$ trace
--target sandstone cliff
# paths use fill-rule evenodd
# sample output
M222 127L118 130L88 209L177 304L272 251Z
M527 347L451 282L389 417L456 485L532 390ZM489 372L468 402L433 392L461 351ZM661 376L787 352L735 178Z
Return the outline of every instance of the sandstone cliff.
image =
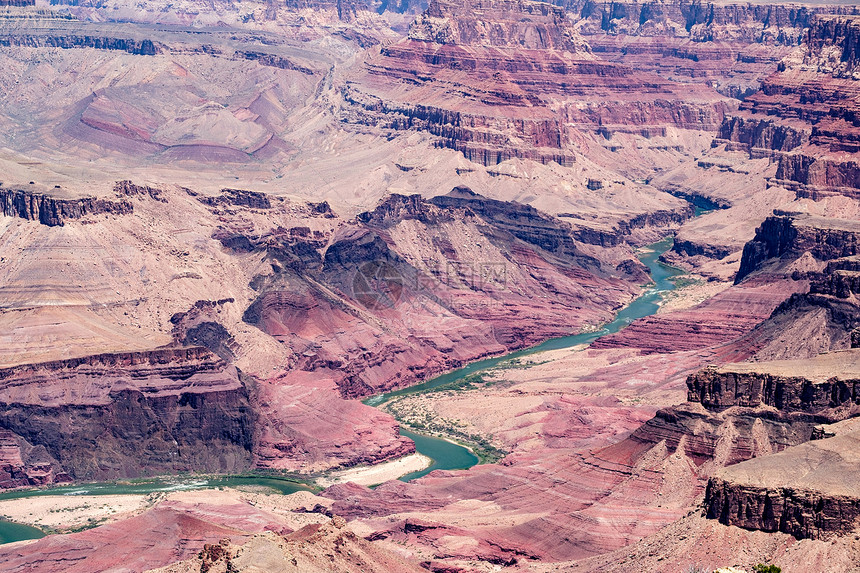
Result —
M37 221L44 225L51 226L61 226L68 220L79 219L86 216L105 213L118 215L131 213L134 207L127 201L116 201L88 197L77 199L64 199L42 193L21 189L0 188L0 211L3 215Z
M797 446L781 453L752 460L722 470L709 481L706 492L705 505L707 516L724 524L762 531L787 533L801 539L821 539L851 532L860 522L860 492L856 479L857 454L860 437L856 431L846 434Z

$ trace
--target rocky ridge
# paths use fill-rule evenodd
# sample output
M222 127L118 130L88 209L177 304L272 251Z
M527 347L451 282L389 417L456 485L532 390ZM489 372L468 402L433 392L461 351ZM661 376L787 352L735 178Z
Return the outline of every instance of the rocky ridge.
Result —
M132 213L133 205L127 201L117 201L92 197L69 199L59 198L47 192L39 192L23 189L0 188L0 214L35 221L47 226L63 226L66 221L81 219L88 216L102 214L122 215Z

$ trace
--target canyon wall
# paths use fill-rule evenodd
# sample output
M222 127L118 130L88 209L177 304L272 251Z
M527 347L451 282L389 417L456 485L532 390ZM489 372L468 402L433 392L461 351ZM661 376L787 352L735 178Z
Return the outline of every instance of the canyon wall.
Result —
M256 416L251 405L251 391L238 371L202 347L161 349L145 352L106 354L5 368L0 373L0 401L3 411L0 428L48 455L50 463L74 480L100 480L190 471L237 472L251 466ZM38 485L23 482L10 475L12 485Z
M806 252L819 261L823 261L856 255L860 244L860 225L849 220L821 218L800 214L791 214L768 217L756 231L756 237L745 245L740 266L735 280L736 284L744 280L749 274L761 268L765 262L774 263L773 259L795 260Z
M51 226L62 226L65 221L104 213L118 215L132 213L133 205L127 201L116 201L91 197L86 197L78 199L66 199L58 198L49 194L19 189L8 189L0 188L0 214L39 222L44 225Z
M799 539L829 539L837 535L851 533L860 523L860 490L856 481L854 467L859 436L857 432L850 433L807 443L778 454L746 462L723 470L709 480L704 501L707 517L725 524L755 530L787 533Z
M824 381L807 379L803 377L787 377L765 373L720 371L716 369L705 369L688 378L688 401L701 403L708 410L718 412L736 406L755 408L762 406L768 406L784 412L820 413L828 409L854 405L858 400L858 380L837 378L838 374Z
M668 125L697 130L716 128L732 105L710 88L681 86L657 76L633 71L631 67L594 58L588 45L560 8L529 2L482 1L465 4L434 0L426 12L413 21L407 39L383 47L365 62L341 90L347 106L340 117L347 123L427 131L437 137L436 144L463 152L470 159L489 166L514 157L571 166L576 160L572 145L581 139L578 129L643 133L658 134Z

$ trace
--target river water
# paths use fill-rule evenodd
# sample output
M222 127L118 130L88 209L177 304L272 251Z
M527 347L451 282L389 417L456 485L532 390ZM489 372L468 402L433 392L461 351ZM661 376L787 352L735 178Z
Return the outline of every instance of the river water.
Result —
M663 294L675 288L674 279L685 271L660 263L659 257L673 246L673 238L669 237L643 249L638 257L650 270L654 284L618 313L615 319L596 331L552 339L538 345L496 357L477 361L457 370L439 376L421 384L371 397L364 403L378 407L394 397L420 393L458 381L470 375L499 365L504 362L543 351L567 348L590 343L605 335L617 332L635 320L656 313ZM434 462L427 469L409 474L399 479L407 481L421 477L436 469L466 469L478 463L478 459L470 450L456 443L402 429L400 434L414 440L417 451L431 458Z
M79 484L45 489L19 490L0 493L0 501L4 500L51 495L77 496L82 495L119 495L130 494L145 495L150 493L210 489L220 487L254 486L267 488L286 495L300 491L312 491L307 485L293 481L274 477L254 476L218 476L214 477L192 476L178 476L170 478L133 480L114 482ZM0 519L0 544L44 537L45 533L39 529Z
M672 237L644 248L639 258L650 269L654 285L617 314L615 319L597 331L552 339L536 346L496 357L478 361L415 386L375 396L364 401L368 405L379 406L393 397L419 393L460 380L469 375L498 365L502 362L543 351L567 348L590 343L604 335L617 332L634 320L653 314L657 311L662 294L675 288L673 280L684 271L660 263L658 257L672 247ZM0 493L0 500L49 495L99 495L144 494L160 492L242 486L263 486L285 494L311 489L306 485L284 479L250 476L201 477L188 476L163 479L85 484L46 489ZM415 441L417 451L433 459L432 465L426 469L402 476L400 480L407 481L421 477L434 470L441 469L449 470L466 469L477 464L479 460L468 448L450 441L401 428L400 434ZM0 544L43 537L45 533L36 528L0 520Z

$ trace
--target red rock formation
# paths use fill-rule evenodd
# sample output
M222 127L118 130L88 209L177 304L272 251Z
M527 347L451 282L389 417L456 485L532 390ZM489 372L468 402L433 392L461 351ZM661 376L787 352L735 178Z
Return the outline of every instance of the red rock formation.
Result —
M563 3L570 12L579 15L578 28L592 47L594 53L604 59L618 62L677 81L712 84L719 92L731 97L742 98L756 91L762 80L775 70L779 60L787 55L797 45L817 13L856 13L852 7L737 4L719 2L687 3L679 1L667 2L614 2L574 0Z
M763 405L771 407L783 412L820 413L828 409L850 406L855 400L857 380L842 378L839 372L833 372L833 377L824 381L808 379L802 376L790 377L766 373L766 367L762 365L763 372L735 372L728 370L705 369L688 379L688 401L701 403L706 409L719 412L734 406L756 408Z
M188 558L196 554L207 544L216 544L224 538L240 544L254 533L269 528L280 531L284 529L283 521L271 514L256 509L247 504L212 506L174 502L166 502L138 516L74 534L49 536L32 543L0 546L0 557L6 571L20 573L27 571L40 571L52 573L86 573L119 569L144 571Z
M462 151L469 158L489 166L514 156L569 165L575 160L569 150L576 138L569 125L593 129L602 126L646 126L653 131L666 124L692 129L709 129L718 125L728 107L713 91L674 85L656 76L634 74L632 68L594 59L586 45L558 8L530 2L485 1L462 5L434 0L427 12L413 22L408 39L384 48L366 63L365 71L343 89L344 97L352 106L345 117L347 121L392 128L425 130L438 137L439 145ZM452 100L449 93L462 94Z
M779 71L765 80L760 91L745 99L739 115L726 121L715 144L728 143L729 147L748 149L753 157L771 155L779 161L779 167L772 182L795 191L799 197L808 197L815 200L837 194L856 198L860 182L856 163L849 154L860 150L860 134L856 119L860 92L852 75L856 73L856 45L860 23L856 16L819 15L813 18L803 40L800 57L792 56L780 63Z
M71 477L66 474L59 465L50 455L44 446L34 447L22 438L7 430L0 430L0 489L7 489L23 487L44 486L71 481Z
M53 477L47 476L40 481L64 481L60 467L76 480L95 480L186 471L236 471L250 467L255 427L255 415L251 408L248 391L236 370L203 348L196 347L101 355L5 368L0 373L0 401L3 411L0 427L15 436L26 455L24 473L29 473L33 465L53 470ZM41 479L18 477L12 470L9 485L37 485Z
M219 308L225 304L236 302L231 298L215 301L197 301L189 311L174 314L169 321L174 325L172 334L175 343L180 346L203 346L225 360L234 360L238 345L233 337L225 327L216 320L220 319L217 315Z
M256 535L244 541L221 540L218 544L206 544L197 556L152 573L193 573L224 570L237 573L276 569L285 573L323 573L331 571L384 571L388 573L418 573L427 569L379 546L361 538L348 528L344 519L336 515L327 523L313 523L282 537L271 533Z
M637 320L616 334L603 337L594 343L594 348L614 348L627 347L638 348L646 352L672 352L705 348L733 342L770 316L773 311L793 293L806 288L806 284L788 279L771 281L753 281L722 292L692 309L665 314L651 316ZM755 351L755 347L749 347L734 358L741 359L751 356Z
M782 122L776 123L773 118L762 118L740 115L734 115L725 119L718 132L718 137L713 141L713 146L727 144L732 150L741 149L749 151L751 157L770 156L772 151L789 151L802 145L809 140L809 130L795 128Z
M338 230L320 262L309 259L301 272L313 275L313 282L286 270L266 279L262 294L245 313L245 320L289 344L302 356L299 367L305 370L331 370L345 396L356 397L403 386L486 355L531 344L576 330L578 325L597 318L592 308L616 305L629 289L619 279L623 272L580 251L567 224L525 205L486 199L466 189L457 189L448 195L427 201L417 197L392 196L375 210L358 216L359 226ZM407 227L420 236L424 247L418 252L403 234ZM378 327L382 320L401 334L393 335ZM641 270L635 262L629 268L634 277L641 276ZM330 339L327 333L344 328L343 334ZM472 237L470 245L458 244L466 234ZM566 322L557 320L562 313L570 317ZM318 281L329 285L331 290L320 288ZM531 268L527 276L518 268Z
M799 539L822 539L852 532L860 522L860 493L854 472L859 436L856 431L846 434L797 446L781 453L752 460L725 469L709 480L705 500L707 516L724 524L762 531L787 533Z
M825 261L857 254L860 235L860 226L854 221L816 217L799 214L770 217L765 220L756 232L756 237L745 246L740 268L736 278L736 283L743 281L749 274L763 267L765 263L773 264L777 258L781 264L798 259L806 252L819 261Z

